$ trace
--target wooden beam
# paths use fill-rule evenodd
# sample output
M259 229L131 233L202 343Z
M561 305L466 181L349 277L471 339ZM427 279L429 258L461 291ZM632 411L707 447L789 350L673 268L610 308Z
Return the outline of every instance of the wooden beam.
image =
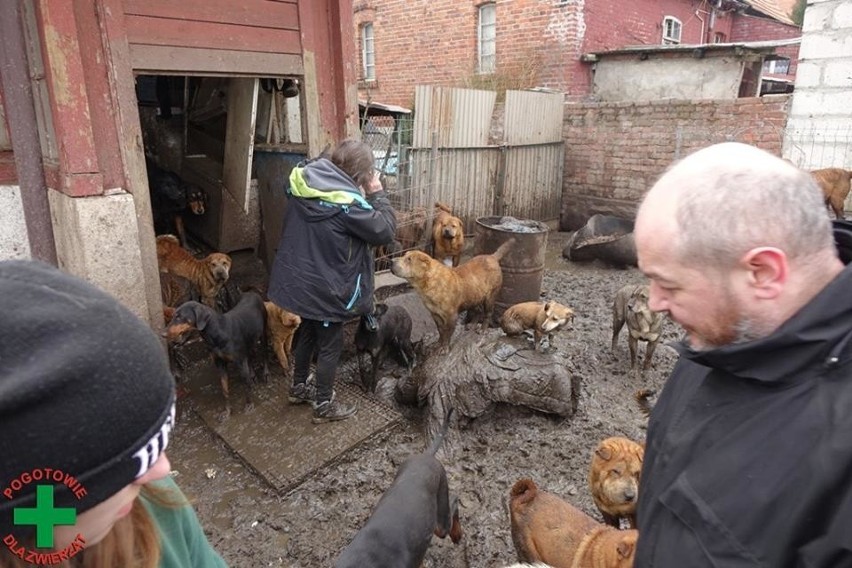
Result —
M278 53L261 53L215 49L201 49L186 47L178 47L130 44L131 65L136 73L188 75L207 75L212 76L221 75L234 76L236 71L243 75L248 75L269 77L276 76L298 76L304 73L301 55Z

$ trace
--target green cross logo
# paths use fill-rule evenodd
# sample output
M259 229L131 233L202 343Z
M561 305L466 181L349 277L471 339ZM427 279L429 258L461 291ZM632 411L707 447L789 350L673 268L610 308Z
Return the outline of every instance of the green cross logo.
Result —
M36 547L41 548L52 548L54 543L54 526L59 525L73 525L76 521L76 508L54 508L54 495L55 487L51 485L38 485L36 495L36 508L15 508L13 520L14 525L36 525Z

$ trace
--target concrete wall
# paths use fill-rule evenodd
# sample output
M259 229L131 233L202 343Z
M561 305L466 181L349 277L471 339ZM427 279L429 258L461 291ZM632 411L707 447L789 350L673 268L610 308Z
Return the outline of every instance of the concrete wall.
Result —
M809 0L805 13L798 71L787 130L788 139L783 154L803 168L844 167L852 170L852 3L847 0Z
M19 185L0 185L0 235L0 260L23 259L30 259L31 255Z
M607 57L596 63L593 86L593 94L598 101L638 101L668 99L732 99L738 96L744 62L736 57L706 57L702 59L695 59L688 53L664 55L652 54L645 60L640 60L637 53L629 56Z
M668 165L694 150L716 142L739 141L753 144L780 155L790 95L775 95L758 98L743 98L731 100L710 100L656 101L640 103L584 103L566 104L564 117L565 159L560 230L574 230L582 226L592 214L603 213L633 219L639 201Z

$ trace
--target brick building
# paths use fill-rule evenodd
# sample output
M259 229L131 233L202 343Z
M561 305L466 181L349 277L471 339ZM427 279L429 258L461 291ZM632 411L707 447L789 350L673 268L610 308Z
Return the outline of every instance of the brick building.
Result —
M783 0L636 0L629 2L610 0L355 0L353 7L359 55L359 98L411 107L415 84L428 84L502 89L541 86L565 92L569 99L582 99L590 93L590 67L580 61L582 54L636 45L722 43L792 38L801 33L782 7ZM791 59L785 72L794 74L797 45L778 53ZM784 70L783 59L766 71Z

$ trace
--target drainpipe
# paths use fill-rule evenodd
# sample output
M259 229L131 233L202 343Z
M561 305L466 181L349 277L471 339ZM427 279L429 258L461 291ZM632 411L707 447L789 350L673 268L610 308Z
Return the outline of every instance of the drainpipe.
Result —
M3 40L0 44L0 77L6 105L6 119L9 127L29 244L32 258L57 265L56 249L50 214L47 189L42 162L38 130L30 79L20 2L2 2L0 4L0 36Z
M699 6L694 13L696 17L701 23L701 28L700 43L703 44L707 43L706 39L705 30L705 20L700 16L701 10L701 6L704 2Z

